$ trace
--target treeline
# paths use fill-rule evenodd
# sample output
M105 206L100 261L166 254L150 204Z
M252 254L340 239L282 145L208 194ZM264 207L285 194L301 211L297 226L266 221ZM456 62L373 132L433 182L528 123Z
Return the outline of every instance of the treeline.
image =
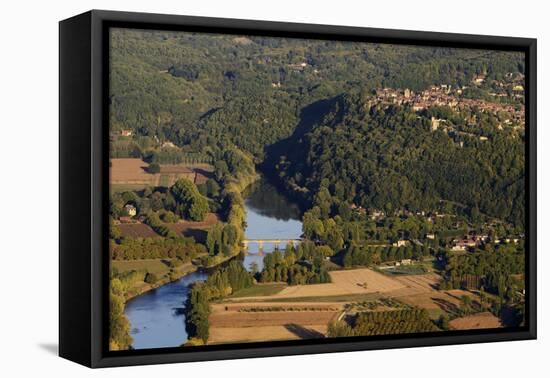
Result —
M110 281L109 300L109 350L130 350L133 340L130 334L130 324L124 313L125 300L124 295L124 290L122 282L117 278L111 277Z
M233 224L230 223L225 225L217 224L212 227L208 233L206 243L209 254L213 256L220 254L227 256L235 255L235 250L240 248L239 229Z
M330 277L324 263L324 258L332 255L333 251L327 246L316 246L310 242L300 243L297 248L288 245L283 253L277 250L264 256L263 263L263 270L256 275L260 282L285 282L291 285L296 285L326 283L331 282Z
M249 287L253 285L253 278L244 268L240 262L235 261L231 261L227 267L219 269L214 273L210 275L206 281L194 284L191 290L186 307L187 311L186 318L186 324L189 337L189 345L203 344L207 342L209 337L209 323L208 318L210 314L209 301L224 298L241 289Z
M110 158L139 158L151 164L212 164L212 156L208 153L196 151L194 147L186 146L180 147L172 143L163 147L164 143L160 143L157 139L151 136L138 135L133 137L113 137L110 142Z
M115 220L122 216L127 215L125 205L130 204L136 207L137 215L144 215L150 218L148 221L152 227L159 223L159 216L163 217L165 222L171 223L180 218L195 221L202 221L211 209L211 207L216 208L215 204L210 203L208 199L200 193L196 185L186 178L179 178L171 188L154 188L148 187L141 191L111 192L110 205L110 214Z
M274 166L288 189L296 193L301 193L304 200L319 207L323 219L333 212L339 203L348 201L364 208L380 209L391 215L403 209L415 212L437 209L442 199L452 201L467 209L464 213L473 219L482 214L504 219L519 226L524 226L524 141L501 132L494 134L490 141L483 142L475 138L464 141L462 147L443 131L432 132L428 118L419 116L409 108L397 106L385 108L365 107L369 95L348 94L338 97L336 102L321 120L313 125L306 133L288 141Z
M182 178L177 181L170 189L176 201L175 213L186 219L193 221L203 221L209 209L208 200L200 194L195 184L188 179Z
M356 315L350 325L344 321L337 321L329 323L328 332L328 337L370 336L415 333L432 332L441 330L430 320L428 312L424 309L412 308L414 309L407 309L387 311L361 312Z
M468 288L483 289L500 297L502 304L506 301L514 302L518 297L518 293L524 289L524 280L519 278L525 274L525 252L523 243L517 244L510 243L497 245L489 244L485 245L484 249L469 253L455 253L451 251L443 252L441 256L445 262L445 281L442 285L446 288Z
M131 238L125 237L116 242L111 239L109 248L111 259L116 260L156 259L163 258L178 258L184 262L191 262L194 258L206 254L206 248L201 244L195 242L193 238L180 237L170 238L172 237L162 238Z
M430 251L429 247L420 245L396 247L394 246L374 247L366 245L364 246L359 246L351 243L345 250L343 258L343 263L344 267L377 265L384 262L400 261L404 259L413 259L421 262L423 258L430 256Z
M218 206L220 212L227 222L224 226L218 225L210 229L207 236L207 247L210 254L205 261L205 266L212 266L231 256L238 255L244 235L245 220L246 216L244 201L241 192L257 178L254 164L250 156L233 146L227 146L216 153L214 166L216 185L211 187L212 192L217 194L214 199Z

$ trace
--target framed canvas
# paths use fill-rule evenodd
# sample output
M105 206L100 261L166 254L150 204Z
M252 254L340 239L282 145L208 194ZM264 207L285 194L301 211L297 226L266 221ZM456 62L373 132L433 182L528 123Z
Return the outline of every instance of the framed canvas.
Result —
M95 10L60 22L60 356L91 367L100 367L532 339L536 337L536 42L532 39L101 11Z

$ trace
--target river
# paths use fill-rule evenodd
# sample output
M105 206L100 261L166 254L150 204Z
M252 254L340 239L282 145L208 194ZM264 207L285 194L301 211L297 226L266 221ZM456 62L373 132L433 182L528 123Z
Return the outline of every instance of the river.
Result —
M187 341L187 334L185 324L184 306L192 283L206 279L209 274L205 272L193 272L178 280L155 289L130 300L126 305L125 313L131 323L131 335L134 341L132 347L136 349L144 349L180 346ZM245 206L247 214L246 221L245 239L250 240L299 239L302 229L300 210L297 205L290 201L265 179L261 179L245 190ZM255 242L250 242L243 260L243 265L250 270L253 263L257 264L257 269L262 269L263 254L273 252L276 246L272 243L262 243L261 254L259 244ZM285 244L281 243L278 247L284 249Z

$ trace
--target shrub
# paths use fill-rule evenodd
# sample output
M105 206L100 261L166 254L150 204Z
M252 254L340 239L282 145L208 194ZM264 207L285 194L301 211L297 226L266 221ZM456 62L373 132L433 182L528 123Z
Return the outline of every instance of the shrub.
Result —
M148 167L147 171L152 174L160 173L160 165L157 163L151 163Z
M144 281L149 284L153 284L157 282L158 281L158 277L153 273L147 273L145 276L145 277Z

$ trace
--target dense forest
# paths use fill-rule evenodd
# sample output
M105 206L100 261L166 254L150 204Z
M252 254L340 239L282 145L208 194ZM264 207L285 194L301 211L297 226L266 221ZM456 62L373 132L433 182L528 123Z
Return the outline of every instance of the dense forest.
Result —
M360 95L346 94L335 99L333 105L320 122L303 135L285 141L285 154L280 156L275 168L290 190L302 193L312 204L320 190L328 187L330 198L322 200L321 208L331 206L330 200L349 202L365 207L373 207L391 213L396 210L406 209L414 211L435 209L442 198L468 207L471 216L475 217L482 213L520 225L524 223L524 142L505 133L492 132L490 144L471 137L459 145L443 131L432 132L428 118L419 116L410 108L394 106L383 109L366 106L367 99Z

